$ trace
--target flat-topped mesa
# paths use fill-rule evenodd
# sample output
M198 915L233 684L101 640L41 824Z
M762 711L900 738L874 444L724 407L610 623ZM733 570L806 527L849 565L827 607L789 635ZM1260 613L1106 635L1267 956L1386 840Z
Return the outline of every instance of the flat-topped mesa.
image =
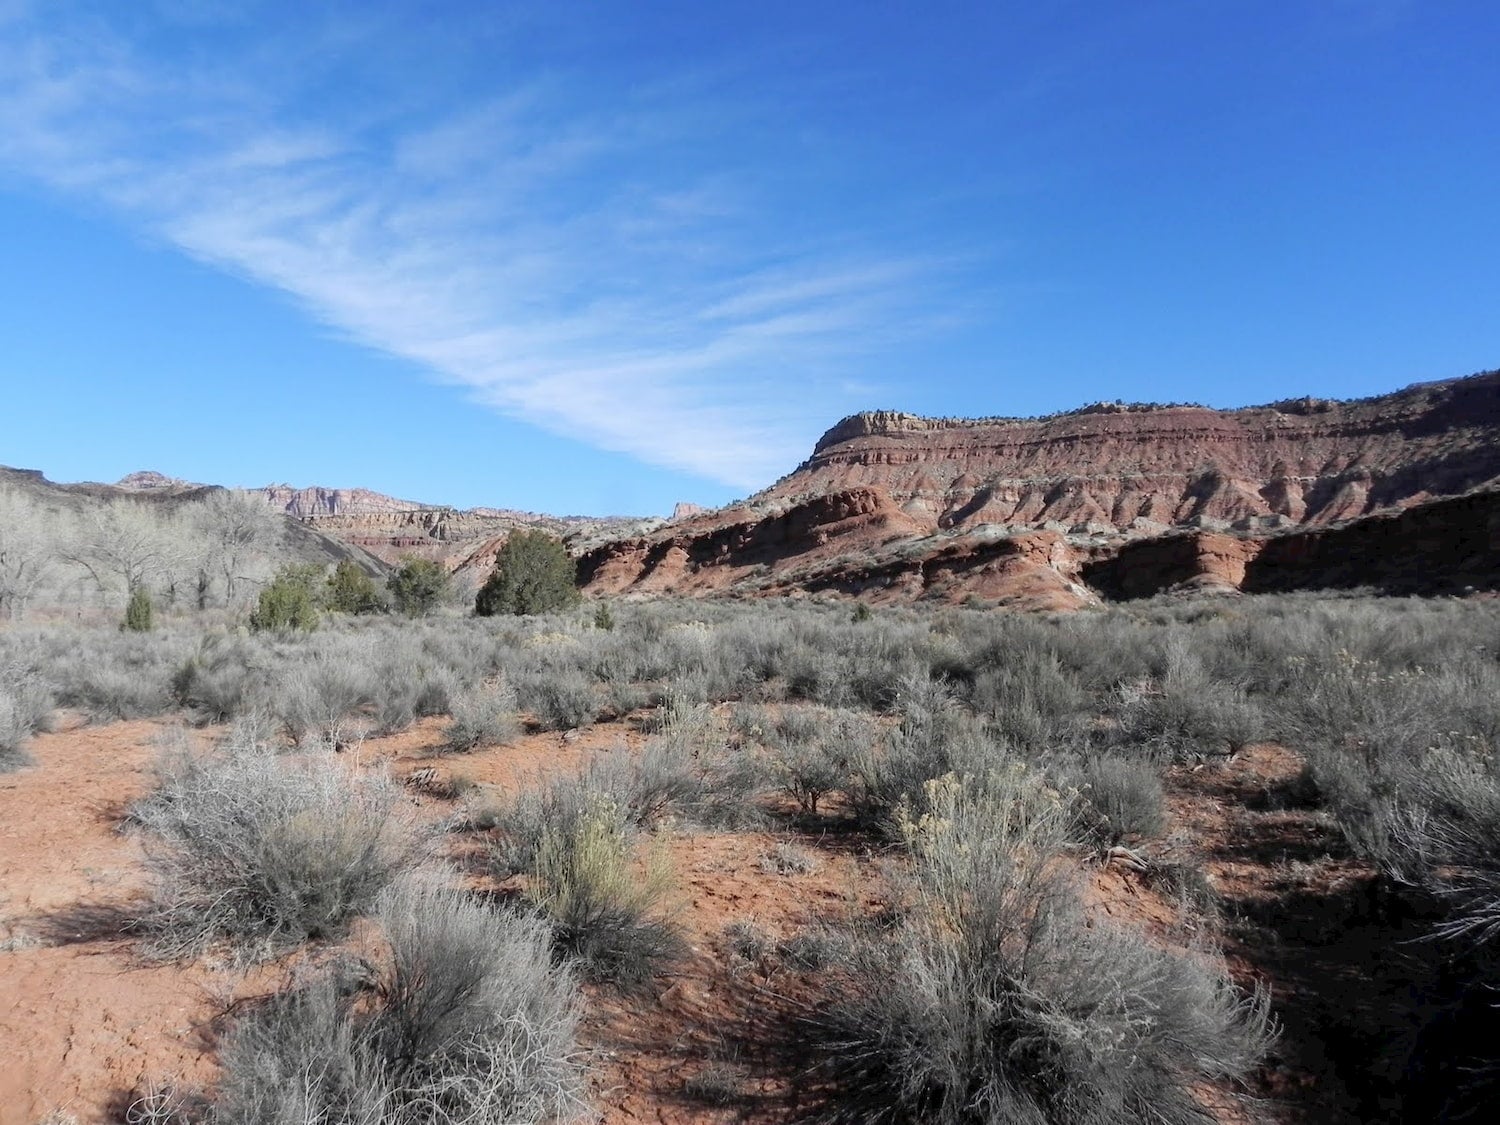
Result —
M926 418L888 410L847 417L825 434L807 463L756 499L767 502L839 489L881 486L909 516L943 528L993 523L1017 527L1076 526L1121 531L1212 523L1321 524L1466 491L1500 476L1500 375L1494 372L1352 402L1304 399L1227 411L1188 405L1097 404L1064 414L1034 419L974 419Z
M677 520L649 535L607 543L582 555L579 571L594 592L763 593L836 589L884 600L976 595L1010 604L1056 607L1180 585L1243 589L1256 543L1479 492L1500 495L1500 371L1348 402L1303 397L1228 411L1192 405L1099 403L1043 418L934 419L888 409L851 415L830 428L798 469L743 503ZM1131 542L1176 536L1192 539L1129 555L1161 573L1124 575L1105 564ZM1429 539L1437 523L1419 520L1390 524L1392 528L1420 527ZM1316 554L1324 571L1336 540ZM1294 546L1277 548L1294 559Z

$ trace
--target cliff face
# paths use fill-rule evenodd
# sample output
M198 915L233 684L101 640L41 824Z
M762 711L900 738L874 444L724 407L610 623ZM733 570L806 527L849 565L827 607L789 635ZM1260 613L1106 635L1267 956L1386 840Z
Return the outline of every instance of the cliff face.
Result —
M580 573L596 592L654 591L759 593L835 589L886 600L973 596L1042 607L1086 604L1098 597L1142 597L1169 588L1271 589L1322 583L1352 544L1381 541L1381 548L1358 548L1369 566L1406 551L1402 528L1422 527L1429 565L1448 548L1429 544L1464 508L1437 502L1500 487L1500 373L1489 373L1354 402L1303 399L1228 412L1192 406L1150 407L1097 406L1045 419L931 419L893 412L871 412L843 419L818 442L811 457L791 475L736 507L680 519L650 535L609 543L583 555ZM1345 527L1383 513L1392 517L1355 536ZM1403 524L1398 513L1423 508L1432 512ZM1471 556L1467 573L1484 572Z
M1051 523L1128 531L1195 524L1323 524L1469 490L1500 478L1500 372L1350 403L1304 400L1224 412L1189 406L1150 408L1104 406L1039 420L937 420L892 413L861 414L844 420L826 434L803 467L763 495L770 497L872 484L883 486L907 513L938 528L996 524L1038 526Z
M268 504L329 537L369 552L389 564L414 555L432 559L455 571L475 569L486 575L500 544L516 529L543 530L573 543L581 550L603 539L650 530L664 521L613 517L560 517L498 508L457 509L402 500L365 489L297 488L287 485L272 485L248 491L265 499Z
M297 488L284 484L274 484L250 491L261 494L267 503L290 516L301 518L318 517L375 516L424 510L432 506L397 499L361 488L344 489L317 487Z

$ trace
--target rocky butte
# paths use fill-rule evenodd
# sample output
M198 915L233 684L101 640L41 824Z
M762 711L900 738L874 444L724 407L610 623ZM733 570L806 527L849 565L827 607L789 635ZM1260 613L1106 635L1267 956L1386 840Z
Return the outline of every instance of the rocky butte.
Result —
M618 539L583 552L579 572L591 593L765 594L833 590L883 601L980 599L1027 608L1065 608L1184 589L1271 590L1366 587L1391 592L1453 592L1497 586L1500 528L1500 371L1353 401L1299 399L1228 411L1187 405L1100 404L1045 418L935 419L888 411L857 413L829 429L802 465L771 487L729 508L685 515L645 534Z

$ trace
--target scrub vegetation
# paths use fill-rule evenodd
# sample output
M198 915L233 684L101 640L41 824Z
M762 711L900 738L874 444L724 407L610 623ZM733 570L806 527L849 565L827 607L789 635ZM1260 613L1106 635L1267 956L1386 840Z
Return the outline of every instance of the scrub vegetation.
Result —
M338 948L362 917L387 945L360 969L340 954L232 1022L220 1084L162 1109L197 1119L370 1121L567 1120L587 1110L579 996L606 992L647 1008L693 956L669 846L681 833L785 833L781 844L758 846L758 871L767 880L808 878L841 849L879 859L878 909L781 938L745 919L723 940L734 980L795 981L779 1017L801 1099L789 1116L832 1123L1189 1122L1217 1120L1206 1096L1246 1099L1281 1023L1267 992L1228 970L1220 948L1252 920L1234 914L1193 860L1169 859L1182 780L1225 776L1248 748L1275 743L1301 756L1302 775L1259 799L1267 809L1304 809L1326 826L1340 862L1363 864L1383 911L1400 913L1416 961L1400 1035L1369 1054L1394 1112L1470 1113L1500 1093L1484 1053L1497 1022L1488 998L1500 984L1500 869L1492 845L1500 826L1500 611L1485 602L1271 597L1148 602L1063 616L1023 616L971 608L913 608L852 615L848 604L614 601L547 614L476 616L450 605L417 617L339 611L315 629L244 630L200 615L163 613L151 631L22 622L0 632L0 761L25 769L27 742L59 706L92 721L158 716L215 727L211 745L172 748L129 820L149 856L153 895L131 927L145 953L177 960L226 955L243 963ZM594 726L621 732L615 750L593 730L593 750L526 783L473 788L439 825L412 818L402 786L351 749L433 716L434 750L458 764L544 734L557 747ZM1169 935L1095 909L1093 879L1120 869L1187 912ZM683 1082L732 1104L741 1064L725 1063ZM471 898L445 854L460 844L490 892Z

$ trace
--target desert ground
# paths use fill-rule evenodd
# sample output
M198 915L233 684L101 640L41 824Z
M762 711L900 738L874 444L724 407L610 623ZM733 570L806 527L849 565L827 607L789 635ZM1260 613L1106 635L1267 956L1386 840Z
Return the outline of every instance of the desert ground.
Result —
M44 692L0 782L0 1034L9 1045L0 1112L8 1123L271 1119L266 1084L303 1083L302 1120L503 1120L498 1106L386 1091L378 1112L336 1092L328 1056L269 1059L256 1031L334 979L349 1067L400 999L442 972L406 973L397 932L404 886L441 884L453 893L425 910L473 910L472 923L540 922L554 1025L511 1074L513 1120L717 1121L1093 1120L1081 1097L1125 1120L1310 1122L1444 1120L1488 1103L1490 859L1480 846L1497 793L1491 758L1498 616L1486 599L1245 598L1162 600L1052 617L963 609L859 611L842 604L636 602L527 618L328 619L315 633L251 633L184 618L142 635L85 626L15 626L0 635L5 667ZM335 835L308 827L309 810L352 809ZM344 896L309 923L304 908L333 878ZM376 876L350 891L348 874L385 848ZM510 1043L467 1028L452 1034L492 1052ZM241 853L234 834L258 833L271 843Z

